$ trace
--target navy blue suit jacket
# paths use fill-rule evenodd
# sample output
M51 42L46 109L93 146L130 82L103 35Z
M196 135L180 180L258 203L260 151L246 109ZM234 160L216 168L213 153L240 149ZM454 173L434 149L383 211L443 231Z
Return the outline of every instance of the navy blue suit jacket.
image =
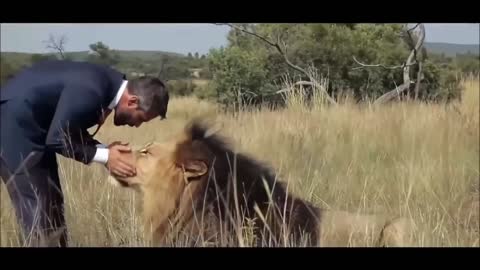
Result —
M114 98L124 79L126 79L125 75L108 67L85 62L59 61L44 61L22 71L9 81L0 89L1 107L1 154L11 171L16 170L17 167L28 154L33 151L57 153L87 164L91 162L95 154L97 141L90 136L87 129L97 124L102 113Z

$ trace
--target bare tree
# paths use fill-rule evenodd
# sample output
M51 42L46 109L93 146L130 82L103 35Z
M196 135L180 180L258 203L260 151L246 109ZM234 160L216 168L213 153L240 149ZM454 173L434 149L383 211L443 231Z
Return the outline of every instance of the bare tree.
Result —
M410 88L411 83L415 83L415 99L419 98L418 97L418 93L420 88L420 83L423 78L422 63L418 56L418 52L422 49L425 37L425 31L424 24L418 23L413 28L408 28L408 25L405 25L406 30L404 32L404 39L407 44L410 47L411 51L408 57L405 62L401 65L395 66L386 66L382 64L366 64L359 61L353 56L354 61L360 66L353 69L356 69L370 67L379 67L387 69L403 69L403 83L392 90L384 94L375 100L374 104L379 104L387 102L392 99L399 96L402 92ZM418 70L416 78L416 82L411 80L410 75L410 67L418 64ZM418 27L420 29L418 34L416 44L415 39L412 35L412 31Z
M228 23L218 23L215 25L226 25L232 28L253 36L261 40L272 47L276 49L278 53L282 55L287 65L293 69L302 73L308 77L310 81L301 81L294 84L297 85L309 85L313 86L322 91L325 95L328 101L333 104L336 104L336 101L332 98L331 98L327 92L318 81L314 78L312 74L299 66L294 64L288 59L287 52L287 45L280 35L277 35L276 39L277 40L273 41L266 37L258 34L243 27ZM278 93L286 91L284 89L278 92Z
M66 35L62 35L58 37L58 38L51 34L50 34L48 40L44 41L45 44L46 42L46 48L54 51L58 53L59 53L61 59L66 59L65 50L65 44L67 43L67 39Z

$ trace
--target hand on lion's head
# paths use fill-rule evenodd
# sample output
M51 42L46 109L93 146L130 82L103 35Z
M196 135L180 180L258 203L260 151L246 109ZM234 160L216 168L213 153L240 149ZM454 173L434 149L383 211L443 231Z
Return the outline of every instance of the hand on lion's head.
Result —
M206 149L195 142L191 143L186 143L180 146L177 142L167 142L163 143L150 143L139 149L131 152L131 158L136 167L137 172L136 176L123 178L109 174L109 180L112 184L123 187L140 188L153 185L180 185L185 184L193 180L198 180L207 174L209 163Z

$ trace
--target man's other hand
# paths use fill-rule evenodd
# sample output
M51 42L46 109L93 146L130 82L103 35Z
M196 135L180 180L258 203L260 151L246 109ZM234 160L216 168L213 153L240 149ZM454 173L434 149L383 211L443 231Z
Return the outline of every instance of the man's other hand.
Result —
M107 163L107 167L111 173L117 176L122 177L131 177L136 174L136 170L134 164L132 164L132 151L128 144L128 143L115 142L109 145L109 155Z

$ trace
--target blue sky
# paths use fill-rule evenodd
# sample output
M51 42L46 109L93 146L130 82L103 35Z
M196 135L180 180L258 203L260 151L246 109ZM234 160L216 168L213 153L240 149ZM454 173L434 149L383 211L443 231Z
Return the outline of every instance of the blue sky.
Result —
M88 50L88 45L95 42L100 41L115 49L130 50L158 50L176 52L185 54L191 52L207 53L210 48L226 44L226 35L229 29L227 26L219 26L211 24L122 24L116 24L1 24L1 51L34 52L46 52L45 45L41 42L48 39L49 34L59 35L64 34L69 38L65 48L69 51L81 51ZM479 24L454 24L440 23L438 24L426 24L426 40L430 42L443 42L463 44L479 44Z

